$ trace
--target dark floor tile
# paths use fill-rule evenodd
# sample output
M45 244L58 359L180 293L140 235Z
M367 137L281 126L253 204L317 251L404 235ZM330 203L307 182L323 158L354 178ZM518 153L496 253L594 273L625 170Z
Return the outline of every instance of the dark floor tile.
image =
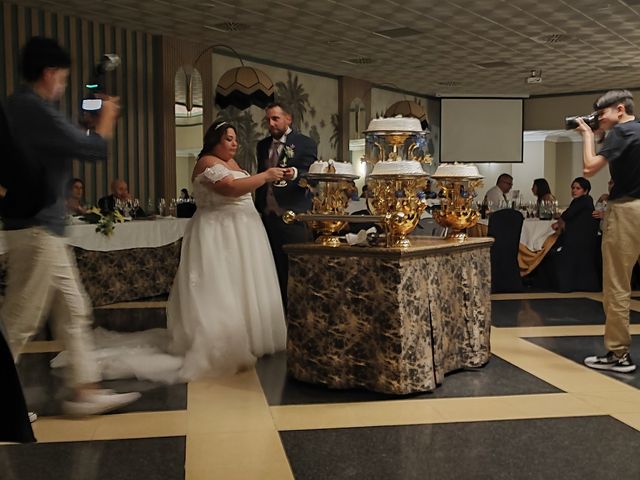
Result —
M585 357L596 354L600 355L606 353L603 343L603 336L573 336L571 337L547 337L525 338L530 342L543 347L551 351L576 362L582 364ZM635 372L627 374L613 372L597 371L617 379L627 384L640 388L640 370L637 369ZM631 358L637 363L640 359L640 335L633 335L630 350Z
M296 480L340 480L344 479L391 480L435 479L442 480L495 480L562 479L566 480L633 479L640 479L640 460L637 454L637 446L640 442L640 432L610 417L577 417L567 418L365 428L357 428L279 432Z
M153 328L166 328L166 315L165 308L138 308L106 309L98 309L94 310L94 325L110 330L120 331L125 332L147 330Z
M286 352L281 352L274 355L262 357L257 364L256 369L269 405L309 404L358 402L410 398L441 398L549 393L556 393L561 391L496 356L492 356L490 362L483 368L463 370L451 373L445 377L444 383L433 392L400 396L378 393L360 389L336 390L295 380L286 374Z
M162 480L184 480L185 437L144 439L51 443L0 446L0 477L4 480L123 480L127 479Z
M604 324L605 316L601 302L585 298L566 298L562 299L501 300L492 300L492 325L498 327L518 327L572 325L595 325ZM631 323L640 323L640 313L631 312Z
M18 367L28 406L42 416L61 415L61 401L70 394L65 387L60 369L50 369L49 362L57 354L47 353L26 354L21 357ZM122 380L108 380L101 383L102 387L112 389L118 392L137 391L142 392L142 397L136 402L112 413L155 411L185 410L187 405L187 384L168 385L133 379L124 379Z

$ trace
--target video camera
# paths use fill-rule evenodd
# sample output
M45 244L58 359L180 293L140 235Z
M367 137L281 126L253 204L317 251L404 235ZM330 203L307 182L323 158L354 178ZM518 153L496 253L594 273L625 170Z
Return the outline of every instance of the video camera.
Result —
M102 107L102 101L100 98L96 98L96 94L105 92L105 76L107 72L115 70L121 64L120 57L116 54L111 53L109 54L105 54L100 62L96 66L90 81L84 86L91 92L83 99L81 109L86 112L97 113Z
M598 112L593 112L587 115L577 116L569 116L565 117L565 128L568 130L577 128L578 124L577 119L580 118L593 130L597 130L599 126Z

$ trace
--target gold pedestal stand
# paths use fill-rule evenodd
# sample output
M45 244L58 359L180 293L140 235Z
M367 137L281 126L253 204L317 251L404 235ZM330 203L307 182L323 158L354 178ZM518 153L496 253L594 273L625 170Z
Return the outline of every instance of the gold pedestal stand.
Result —
M424 174L388 175L377 175L373 174L368 177L368 194L367 205L369 210L373 215L388 216L387 228L389 237L387 242L390 247L409 247L411 243L407 236L416 228L421 216L427 205L424 191L427 187L428 175Z
M467 237L466 230L476 225L480 215L473 203L475 196L475 190L482 185L482 179L475 177L438 177L434 175L432 178L438 181L441 191L441 205L439 210L434 210L433 217L436 222L442 226L447 227L450 231L446 237L462 241Z
M336 247L340 245L340 240L337 235L347 224L347 220L341 219L345 216L350 199L357 190L354 181L359 177L355 175L330 173L324 174L307 174L300 180L300 185L309 189L313 196L311 212L313 220L307 222L312 230L317 234L316 242L325 246ZM292 212L286 212L282 219L289 224L296 220L296 215Z

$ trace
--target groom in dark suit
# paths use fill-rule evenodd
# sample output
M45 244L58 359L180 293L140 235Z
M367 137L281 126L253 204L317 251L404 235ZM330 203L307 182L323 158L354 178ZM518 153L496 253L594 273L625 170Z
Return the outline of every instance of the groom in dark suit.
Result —
M299 185L300 176L308 172L309 167L317 158L317 146L310 138L291 129L292 115L288 107L280 103L272 103L265 108L266 121L271 135L260 141L257 146L258 173L275 166L282 166L288 168L285 176L286 186L277 186L277 183L268 183L256 190L255 198L256 208L260 212L269 239L277 270L283 302L286 310L287 302L288 259L282 248L284 244L304 242L310 239L306 226L300 223L289 225L285 224L281 217L285 211L306 212L311 209L311 200L306 189Z

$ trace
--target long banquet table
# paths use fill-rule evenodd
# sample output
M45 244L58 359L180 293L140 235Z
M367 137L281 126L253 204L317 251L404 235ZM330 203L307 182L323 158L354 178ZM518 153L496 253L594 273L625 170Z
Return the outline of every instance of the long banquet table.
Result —
M108 237L95 231L95 225L75 224L67 227L67 242L73 247L83 285L94 306L151 297L168 293L179 263L181 242L185 227L189 219L167 218L160 218L153 220L139 220L117 224L112 235ZM12 233L3 230L0 234L0 283L3 290L6 282L6 236Z
M556 220L543 220L532 218L523 221L520 237L520 242L518 254L518 262L520 270L520 275L524 276L532 272L540 263L555 243L559 235L551 226ZM476 226L469 230L468 234L472 237L486 237L488 233L488 219L480 219Z

